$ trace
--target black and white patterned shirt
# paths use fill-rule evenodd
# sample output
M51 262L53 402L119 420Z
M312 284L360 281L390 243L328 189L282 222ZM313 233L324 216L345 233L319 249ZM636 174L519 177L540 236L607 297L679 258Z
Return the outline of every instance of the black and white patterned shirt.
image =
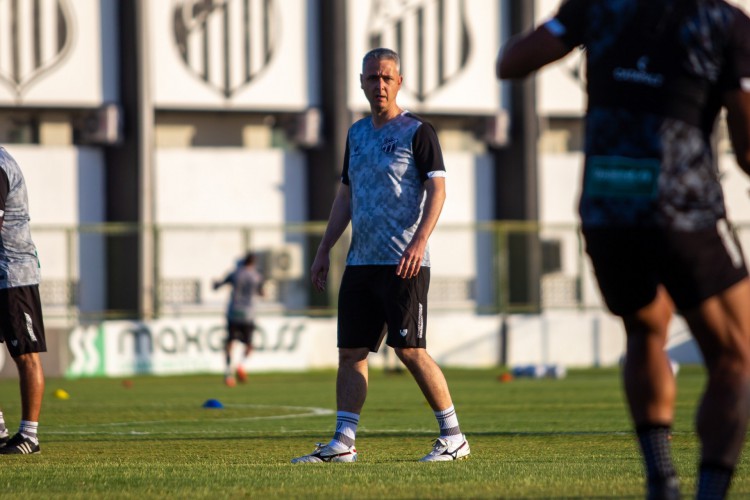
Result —
M379 128L375 128L370 117L363 118L351 126L348 135L342 177L342 182L350 187L351 193L352 240L347 259L347 265L396 265L413 236L421 220L425 198L424 182L431 177L445 177L445 168L441 150L434 128L414 114L405 111ZM425 251L422 266L430 266L429 248Z
M0 148L0 222L1 226L0 231L0 289L40 284L40 268L36 248L31 237L29 223L30 219L26 186L24 178L20 168L14 159L4 148Z
M581 45L586 48L588 105L585 144L586 162L580 208L583 226L656 226L688 231L711 227L726 214L711 138L716 117L721 107L722 92L740 89L750 92L750 19L736 7L722 0L568 0L562 4L556 16L544 26L571 48Z

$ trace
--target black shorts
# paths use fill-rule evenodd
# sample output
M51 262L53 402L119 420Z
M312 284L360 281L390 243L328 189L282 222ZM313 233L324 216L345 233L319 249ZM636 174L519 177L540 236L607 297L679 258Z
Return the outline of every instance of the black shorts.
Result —
M227 328L228 332L227 342L235 341L239 341L250 346L252 343L252 339L255 328L255 322L232 322L230 321Z
M24 354L46 352L46 340L38 285L31 285L4 289L0 289L0 341L5 342L9 352L14 358Z
M376 353L387 332L386 345L397 348L409 347L426 348L427 297L430 279L430 268L422 267L415 278L403 279L395 274L396 266L347 266L344 272L339 293L338 312L338 348L359 348L366 347Z
M596 277L605 302L612 313L621 316L634 313L651 302L656 296L658 285L663 285L670 295L678 310L686 311L696 308L705 300L727 289L748 276L740 245L735 236L729 229L725 221L720 221L716 228L697 231L678 231L653 228L583 228L586 245L586 251L591 259Z

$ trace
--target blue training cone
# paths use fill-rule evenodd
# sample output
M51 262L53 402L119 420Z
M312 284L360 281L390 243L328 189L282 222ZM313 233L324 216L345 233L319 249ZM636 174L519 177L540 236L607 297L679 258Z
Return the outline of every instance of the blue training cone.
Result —
M210 400L205 401L203 405L202 404L203 408L218 409L222 409L224 408L223 404L219 401L215 399L208 399Z

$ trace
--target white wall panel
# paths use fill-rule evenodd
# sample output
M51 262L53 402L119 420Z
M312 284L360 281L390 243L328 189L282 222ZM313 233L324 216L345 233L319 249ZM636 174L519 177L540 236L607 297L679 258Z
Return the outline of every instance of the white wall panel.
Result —
M236 148L192 148L188 149L164 149L156 151L156 222L162 224L278 224L303 221L306 217L306 168L303 154L278 150L251 150Z

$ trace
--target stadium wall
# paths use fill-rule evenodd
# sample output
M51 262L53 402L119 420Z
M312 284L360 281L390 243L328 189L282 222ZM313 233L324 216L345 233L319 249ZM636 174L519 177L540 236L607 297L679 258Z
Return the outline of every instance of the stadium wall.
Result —
M624 350L624 338L619 321L607 314L570 311L558 311L535 315L481 316L458 313L432 313L428 325L428 350L441 366L471 368L498 367L504 364L509 367L544 364L571 367L614 366L621 362ZM224 373L223 342L226 334L223 317L213 317L177 318L148 321L112 321L90 326L79 326L72 330L50 330L50 351L42 357L47 375L73 377L120 377L141 374L167 375L197 373ZM249 371L298 371L335 368L337 361L335 318L324 318L267 316L259 319L254 341L255 350L248 365ZM671 325L668 355L678 363L696 363L701 359L682 321L677 318ZM370 355L373 367L392 367L394 358L385 344L378 353ZM15 376L15 370L4 350L0 354L0 377Z

